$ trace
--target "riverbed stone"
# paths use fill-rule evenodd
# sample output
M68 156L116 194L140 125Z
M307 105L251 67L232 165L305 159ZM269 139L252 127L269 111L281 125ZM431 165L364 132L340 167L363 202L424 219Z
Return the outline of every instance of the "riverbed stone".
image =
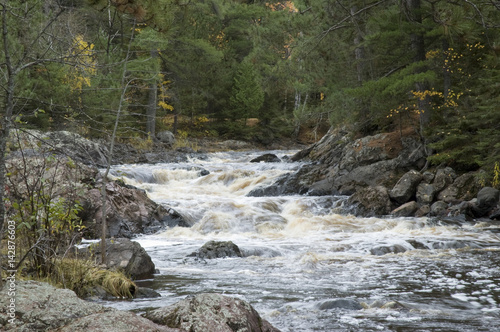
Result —
M418 204L428 204L432 203L437 192L437 191L434 185L425 183L420 183L417 188L416 196Z
M380 246L370 249L370 253L373 255L380 256L392 253L393 254L402 253L408 251L406 250L408 249L401 245L397 244L394 245Z
M190 296L173 305L149 311L142 316L156 323L170 327L192 332L206 332L210 331L225 332L280 332L268 322L260 317L257 311L247 302L237 298L233 298L219 294L211 293L203 293L194 296Z
M406 203L415 195L416 189L418 185L422 180L422 175L419 171L411 170L403 175L396 184L390 191L389 194L391 198L400 204Z
M468 201L476 197L478 193L481 188L478 177L476 172L471 172L460 175L456 178L453 183L448 186L437 195L437 199L443 201L447 203L456 203L459 201Z
M276 155L271 153L266 153L268 154L264 154L249 161L255 163L263 162L272 163L281 162L281 159L277 156Z
M201 259L210 259L232 257L242 257L242 254L238 246L231 241L209 241L196 251L190 254L189 257L195 257Z
M361 304L356 300L354 299L336 299L332 300L328 300L321 303L316 307L321 310L337 309L352 310L362 310L363 308Z
M450 167L446 167L437 170L436 173L433 183L433 185L436 191L437 192L441 191L449 185L453 183L457 176L457 175L454 170Z
M445 202L441 201L437 201L433 203L430 208L430 215L433 216L440 216L445 215L447 214L448 204Z

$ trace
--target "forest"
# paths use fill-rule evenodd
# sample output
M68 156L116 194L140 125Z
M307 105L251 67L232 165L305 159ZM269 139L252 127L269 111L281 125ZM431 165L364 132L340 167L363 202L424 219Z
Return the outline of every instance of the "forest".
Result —
M266 145L281 137L296 139L301 134L315 141L331 126L351 126L359 136L414 127L428 147L430 163L444 163L465 171L484 167L492 171L498 161L500 113L499 105L500 77L498 58L500 51L500 4L493 0L382 0L378 1L310 0L283 1L203 0L3 0L1 4L2 32L0 47L2 139L13 127L74 131L86 137L108 139L115 128L119 139L137 141L154 140L157 132L170 129L178 137L205 137L242 139Z

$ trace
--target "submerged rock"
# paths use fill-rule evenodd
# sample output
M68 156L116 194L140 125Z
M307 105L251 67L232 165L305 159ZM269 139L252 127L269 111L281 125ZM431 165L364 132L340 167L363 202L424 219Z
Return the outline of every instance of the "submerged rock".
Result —
M256 163L261 162L281 162L281 159L274 154L268 153L266 154L264 154L249 161L252 162Z
M183 331L198 332L206 332L210 331L225 332L280 332L268 322L260 317L257 311L248 303L239 299L211 293L203 293L195 296L191 296L173 305L146 312L143 316L158 324L165 325L172 328L178 328Z
M323 302L318 305L318 309L323 310L335 309L356 310L360 310L364 308L362 306L357 300L353 299L336 299L334 300L328 300Z
M230 257L241 257L243 256L238 246L231 241L209 241L203 245L200 249L190 254L189 257L195 257L201 259L210 259Z

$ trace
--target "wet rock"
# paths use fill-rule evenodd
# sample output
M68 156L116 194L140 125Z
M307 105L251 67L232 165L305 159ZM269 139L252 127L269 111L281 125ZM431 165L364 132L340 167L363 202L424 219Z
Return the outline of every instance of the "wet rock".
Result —
M417 188L416 196L417 200L418 203L423 204L428 204L432 203L437 192L437 191L433 184L421 183L420 183Z
M274 154L268 153L269 154L264 154L249 161L255 163L262 162L266 162L270 163L281 162L281 159Z
M477 202L473 208L473 212L476 217L482 217L488 215L492 210L496 208L499 203L500 191L494 188L490 187L483 187L479 192L477 196Z
M268 322L260 317L260 316L251 305L242 300L212 293L203 293L195 296L191 296L173 305L146 312L143 316L158 324L164 325L173 328L178 328L184 331L197 332L217 331L218 332L280 332Z
M362 310L363 308L361 304L356 300L354 299L336 299L334 300L328 300L323 302L318 305L318 309L323 310L335 309L356 310Z
M205 176L210 174L210 171L206 170L207 169L202 169L199 174L201 176Z
M134 298L156 298L161 297L161 294L154 290L150 288L144 287L137 287L134 296Z
M190 254L189 257L195 257L201 259L210 259L230 257L242 257L242 254L238 246L231 241L209 241L203 245L200 249Z
M107 236L119 238L122 237L131 238L138 234L151 234L177 221L181 223L182 217L169 213L169 211L151 200L143 190L120 186L118 183L111 182L106 184L107 198L106 204L107 214ZM86 228L85 230L87 238L100 238L102 228L101 224L102 202L101 189L97 187L88 190L85 194L85 198L82 202L83 208L80 215Z
M427 171L422 174L422 180L424 183L431 184L435 177L435 174L429 171Z
M176 141L175 136L172 132L168 131L161 131L156 134L156 139L157 137L158 141L168 146L169 147L173 147Z
M406 203L415 195L416 189L418 185L422 180L422 173L412 170L403 175L389 193L390 197L394 200L400 204Z
M426 204L421 206L420 206L418 210L415 213L415 217L422 217L428 215L430 211L430 205Z
M404 246L396 244L396 245L385 246L381 246L370 249L370 253L373 255L380 256L392 253L394 254L406 252L408 250Z
M348 200L348 204L356 206L356 214L364 217L388 215L391 211L391 204L387 188L380 186L375 187L370 187L364 188L358 191L352 196Z
M442 216L447 214L448 204L442 201L437 201L432 204L430 208L430 215L433 216Z
M414 215L415 213L419 208L419 204L415 201L411 201L402 205L391 212L391 215L398 217L409 217Z
M152 277L155 272L155 266L147 252L137 242L124 238L117 239L107 239L106 244L107 260L106 264L108 268L120 269L122 271L133 279L144 279ZM100 265L101 261L101 250L100 243L95 243L87 247L79 250L79 255L88 258L93 257Z

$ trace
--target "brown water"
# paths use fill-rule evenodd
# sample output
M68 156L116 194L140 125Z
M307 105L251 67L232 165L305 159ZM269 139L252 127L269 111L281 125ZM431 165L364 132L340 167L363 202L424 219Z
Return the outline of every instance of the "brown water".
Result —
M487 223L473 223L457 226L421 218L359 218L346 214L344 204L346 197L322 196L245 197L252 189L272 183L278 177L301 166L297 163L256 164L247 162L261 152L211 154L206 160L194 160L184 164L128 165L113 168L113 174L131 184L146 190L152 199L176 210L194 225L190 228L171 228L154 235L143 236L136 239L147 249L160 273L152 280L142 281L137 284L154 288L163 295L157 299L105 302L113 307L138 311L171 304L189 295L204 292L216 292L244 299L252 304L262 316L283 331L498 331L500 324L500 238ZM210 240L233 241L244 253L245 258L228 258L202 261L185 257ZM320 304L332 299L351 299L363 305L361 310L338 309L319 310ZM375 256L388 248L397 248L396 253ZM200 167L211 172L208 176L199 176ZM280 157L293 151L273 151Z

